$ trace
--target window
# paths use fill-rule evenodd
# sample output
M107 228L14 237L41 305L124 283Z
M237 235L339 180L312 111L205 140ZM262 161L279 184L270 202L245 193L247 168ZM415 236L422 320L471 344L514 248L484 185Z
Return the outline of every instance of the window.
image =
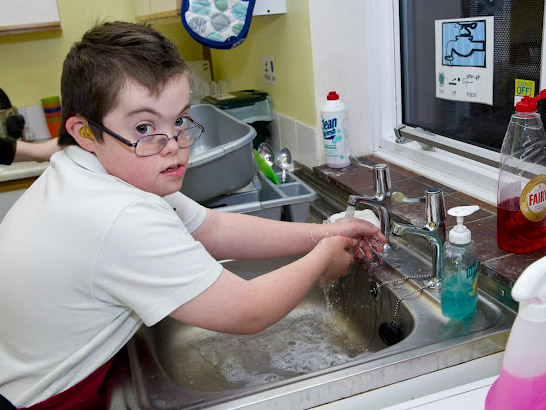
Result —
M540 91L544 5L544 0L393 0L370 6L368 12L370 55L370 66L374 68L376 82L384 84L389 80L391 89L376 89L373 94L387 93L392 101L380 104L374 117L376 131L374 145L377 154L391 161L431 176L439 181L490 203L496 203L499 152L510 117L514 109L514 91L517 78L535 83L534 96ZM491 15L494 28L492 105L436 97L437 77L435 55L435 21L443 20L479 21ZM463 24L459 26L461 36L469 35L471 29ZM479 35L473 35L475 49L480 50ZM545 120L546 103L538 108ZM389 65L393 67L393 74L384 68ZM394 124L395 132L388 128Z

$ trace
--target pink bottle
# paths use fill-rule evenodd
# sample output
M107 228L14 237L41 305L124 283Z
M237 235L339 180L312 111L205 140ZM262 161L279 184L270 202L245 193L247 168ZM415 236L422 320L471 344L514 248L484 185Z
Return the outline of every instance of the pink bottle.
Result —
M512 296L515 300L520 302L518 314L512 328L507 345L499 377L490 389L487 396L485 406L485 410L546 410L546 256L532 264L524 271L516 282L512 290Z

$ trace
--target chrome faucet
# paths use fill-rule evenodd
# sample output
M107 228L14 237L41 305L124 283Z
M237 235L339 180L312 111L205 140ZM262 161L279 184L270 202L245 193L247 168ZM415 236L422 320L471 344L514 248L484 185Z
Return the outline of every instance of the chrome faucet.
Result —
M391 195L391 183L389 166L386 164L378 164L371 166L362 163L355 157L351 156L350 159L354 165L370 170L373 174L374 196L364 196L350 195L348 199L348 205L355 206L359 203L362 203L372 207L376 210L380 221L380 229L384 236L389 240L390 229Z
M425 215L426 221L423 226L418 226L407 224L394 223L392 229L392 233L397 236L401 236L405 234L410 234L423 237L429 241L433 248L432 278L425 281L425 285L435 289L441 289L441 283L440 279L441 267L442 247L445 240L445 205L443 191L438 188L426 188L424 197L420 198L407 198L402 194L398 192L392 193L396 202L425 202Z

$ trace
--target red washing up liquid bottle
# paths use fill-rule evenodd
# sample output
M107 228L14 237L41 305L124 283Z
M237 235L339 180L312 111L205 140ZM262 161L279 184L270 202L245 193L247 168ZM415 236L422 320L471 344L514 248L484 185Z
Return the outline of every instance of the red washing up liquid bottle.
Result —
M522 100L516 104L516 111L512 116L502 146L498 190L497 213L497 240L499 248L516 253L527 253L546 246L546 136L540 114L537 113L537 101L546 97L546 90L542 90L534 99L524 95Z

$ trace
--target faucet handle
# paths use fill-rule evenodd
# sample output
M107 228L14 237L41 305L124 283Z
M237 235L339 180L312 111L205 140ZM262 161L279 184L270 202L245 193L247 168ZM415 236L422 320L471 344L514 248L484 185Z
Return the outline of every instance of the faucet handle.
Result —
M382 163L378 163L373 166L361 163L356 157L350 155L350 160L353 165L367 169L371 171L373 175L373 181L375 194L377 195L390 197L391 187L391 182L389 165Z
M367 169L371 171L373 170L373 166L368 165L361 162L360 162L358 158L354 156L349 156L350 162L355 166Z
M439 224L445 232L445 202L443 192L440 188L427 188L425 191L426 203L426 207L425 211L427 222L432 223Z
M425 213L426 225L430 227L434 227L438 230L440 238L444 241L445 239L445 202L443 192L440 188L427 188L424 192L424 196L416 198L408 198L401 192L397 191L392 193L391 196L394 201L398 203L425 203Z
M397 191L396 191L391 194L392 199L396 202L399 203L425 203L426 200L426 196L414 198L406 197L404 193Z

